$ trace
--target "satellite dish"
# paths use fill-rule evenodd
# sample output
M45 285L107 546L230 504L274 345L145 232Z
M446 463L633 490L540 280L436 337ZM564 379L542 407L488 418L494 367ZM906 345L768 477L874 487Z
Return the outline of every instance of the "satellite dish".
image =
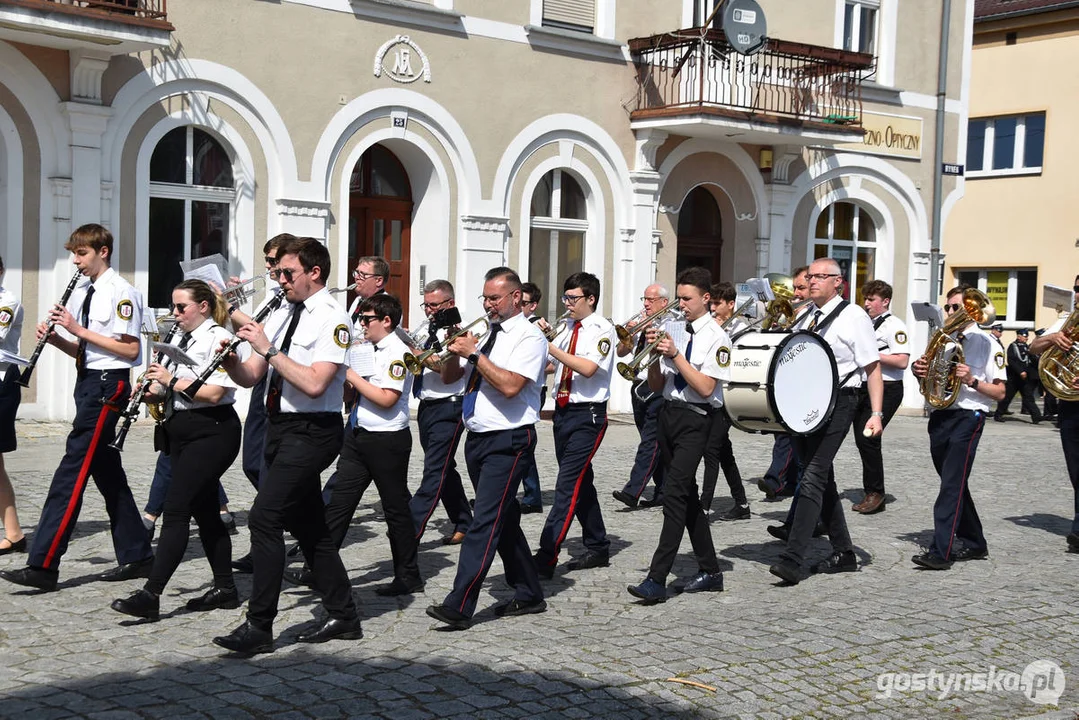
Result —
M762 9L756 0L727 0L724 7L722 18L722 26L728 41L737 53L745 55L750 55L759 51L766 41L766 20Z

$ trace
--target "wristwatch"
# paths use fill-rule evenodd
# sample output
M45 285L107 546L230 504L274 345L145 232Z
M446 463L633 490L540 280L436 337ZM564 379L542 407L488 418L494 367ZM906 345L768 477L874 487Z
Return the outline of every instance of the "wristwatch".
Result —
M968 386L973 390L977 390L977 388L979 384L979 381L976 377L971 384Z
M467 362L473 365L475 365L478 363L479 355L478 353L471 353L467 358Z
M273 357L279 354L280 350L274 345L270 345L264 354L263 357L268 361Z

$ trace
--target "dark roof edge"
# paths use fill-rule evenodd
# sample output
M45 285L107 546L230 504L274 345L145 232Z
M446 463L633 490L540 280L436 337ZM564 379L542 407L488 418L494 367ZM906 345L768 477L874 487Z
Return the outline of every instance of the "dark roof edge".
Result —
M1079 0L1062 3L1054 5L1013 11L981 16L977 16L973 19L975 24L985 22L1024 16L1047 13L1060 10L1064 10L1079 7Z

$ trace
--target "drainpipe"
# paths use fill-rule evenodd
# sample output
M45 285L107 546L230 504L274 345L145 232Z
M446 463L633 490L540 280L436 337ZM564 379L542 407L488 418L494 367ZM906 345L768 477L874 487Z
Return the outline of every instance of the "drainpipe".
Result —
M943 0L939 57L934 161L933 210L931 236L930 263L930 284L928 302L935 303L940 293L941 273L940 255L941 251L942 195L944 144L945 110L951 10L951 0Z

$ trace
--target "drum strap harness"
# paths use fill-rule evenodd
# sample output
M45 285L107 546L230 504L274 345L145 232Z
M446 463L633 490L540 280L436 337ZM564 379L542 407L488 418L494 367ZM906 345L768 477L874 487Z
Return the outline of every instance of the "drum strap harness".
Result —
M851 303L846 300L842 300L837 307L815 326L811 331L814 332L822 337L825 328L838 317L841 312ZM839 388L843 388L848 380L860 369L856 368L845 376L839 383ZM806 313L804 317L811 313Z
M874 320L873 324L874 330L878 330L881 325L885 322L890 315L890 313L882 313L878 318Z

